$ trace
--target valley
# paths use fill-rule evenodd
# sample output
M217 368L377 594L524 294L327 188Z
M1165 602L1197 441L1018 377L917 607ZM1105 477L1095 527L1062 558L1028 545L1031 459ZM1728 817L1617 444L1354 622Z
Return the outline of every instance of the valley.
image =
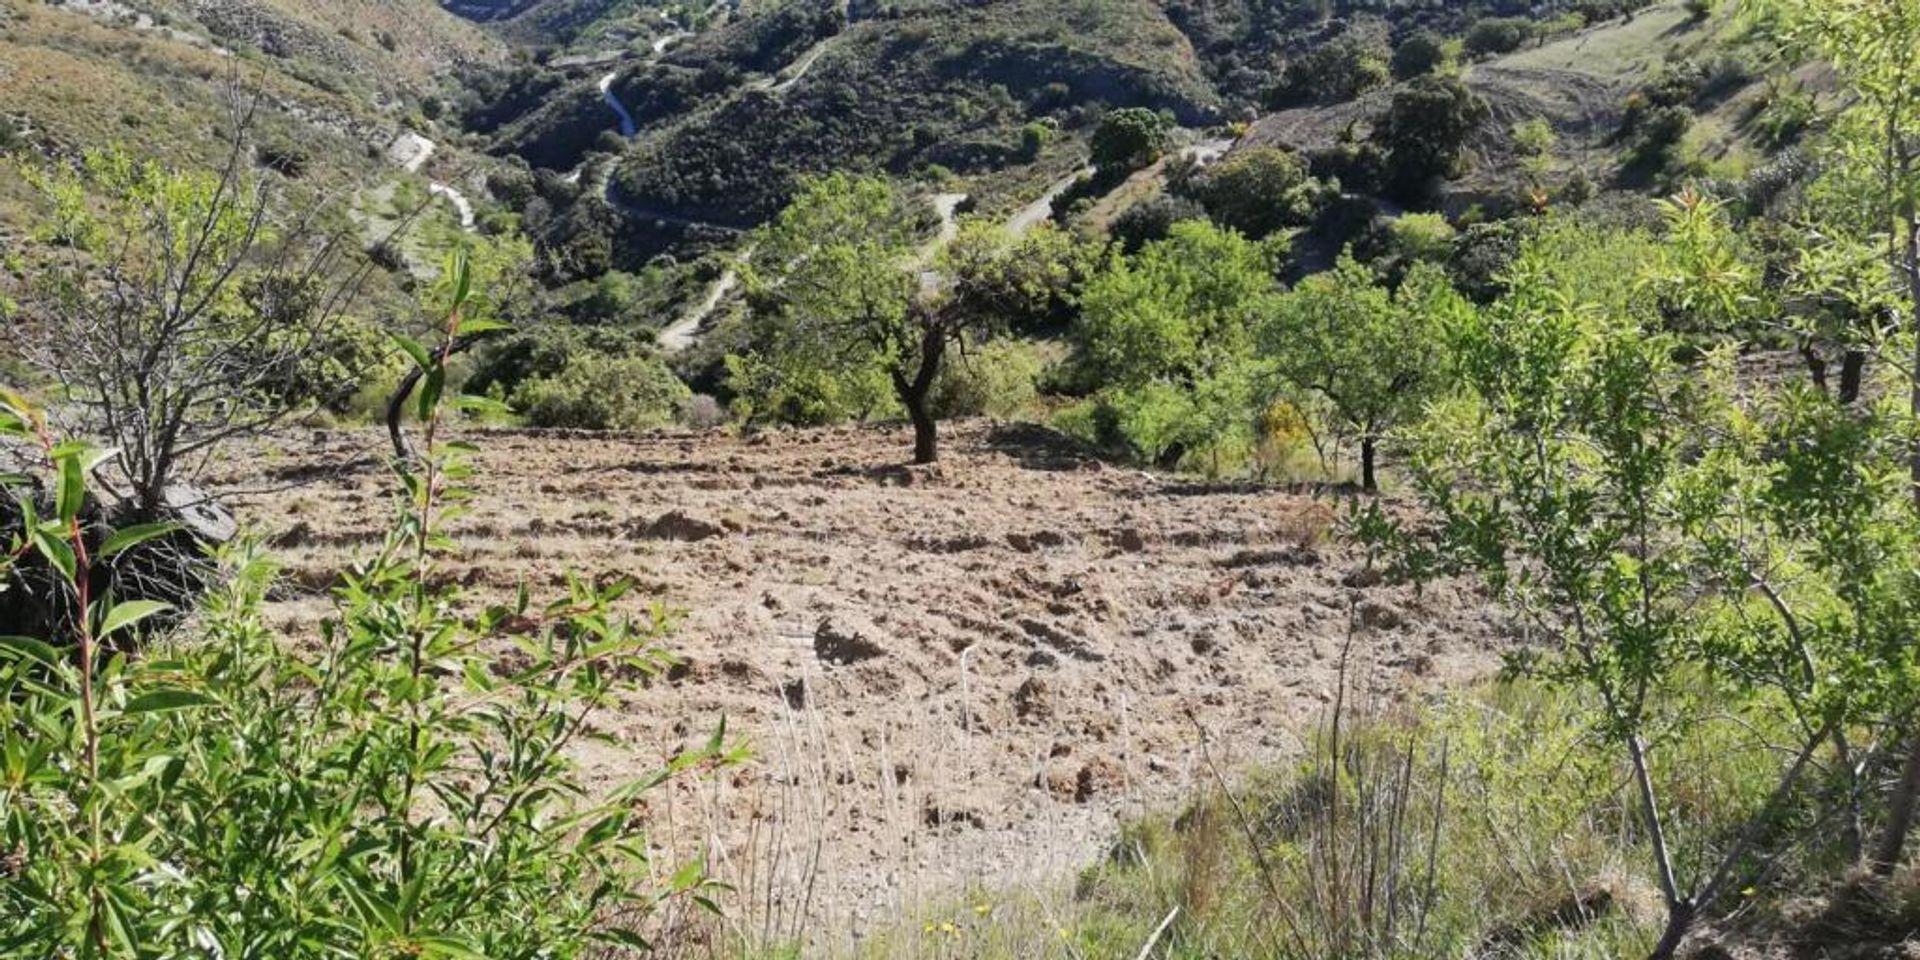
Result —
M1894 960L1920 950L1920 385L1920 0L403 0L0 0L0 957L400 960L1427 960Z

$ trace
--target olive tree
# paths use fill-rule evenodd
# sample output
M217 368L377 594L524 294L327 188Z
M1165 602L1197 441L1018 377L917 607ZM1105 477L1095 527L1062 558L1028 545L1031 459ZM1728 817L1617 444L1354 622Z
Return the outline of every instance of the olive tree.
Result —
M1406 200L1423 199L1436 180L1459 176L1468 142L1490 115L1486 102L1456 78L1430 75L1419 76L1396 91L1386 111L1377 121L1373 137L1387 153L1389 185Z
M1064 263L1050 264L1038 253L1061 249L1044 236L1017 241L977 227L965 228L951 244L931 250L921 242L921 216L909 198L885 180L837 174L806 181L791 204L755 239L753 263L744 271L754 312L750 322L754 353L793 375L821 375L860 381L883 376L915 428L914 463L933 463L938 457L937 419L931 399L943 363L955 347L994 334L1016 315L1043 313L1070 275Z

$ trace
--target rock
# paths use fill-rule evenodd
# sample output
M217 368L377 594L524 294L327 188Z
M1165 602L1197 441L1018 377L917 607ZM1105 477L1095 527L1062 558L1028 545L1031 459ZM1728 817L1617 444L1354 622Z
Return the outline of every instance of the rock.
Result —
M781 686L781 695L791 709L800 710L805 708L807 701L807 687L804 678L792 678L784 682Z
M1006 535L1007 544L1020 553L1032 553L1044 548L1053 548L1065 545L1068 539L1061 533L1051 530L1041 530L1029 534L1013 533Z
M975 829L985 829L986 821L983 815L972 809L943 807L929 800L924 806L922 812L923 824L928 827L938 827L950 824L957 824Z
M208 491L188 485L170 485L162 491L163 508L170 518L196 539L206 544L217 545L229 542L238 534L238 523L232 512L218 503Z
M821 619L814 632L814 650L817 658L829 664L851 664L884 656L886 651L878 641L878 631L872 624L831 616Z
M681 511L675 510L662 515L650 523L633 530L632 535L637 539L662 540L696 542L724 535L726 529L717 523L693 517Z

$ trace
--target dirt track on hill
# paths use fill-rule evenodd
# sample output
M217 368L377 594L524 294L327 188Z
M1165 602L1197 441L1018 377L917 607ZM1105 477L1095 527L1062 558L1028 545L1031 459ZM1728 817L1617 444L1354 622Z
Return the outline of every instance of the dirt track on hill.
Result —
M731 777L680 790L654 808L682 844L706 844L715 872L743 888L733 912L754 930L845 939L974 886L1019 887L1065 879L1099 853L1121 817L1175 802L1209 772L1198 764L1200 727L1224 764L1282 758L1330 694L1345 644L1377 688L1404 692L1480 674L1492 667L1504 630L1476 591L1447 583L1421 592L1382 586L1327 536L1340 504L1267 488L1205 484L1099 463L1043 429L950 424L940 467L898 467L911 442L902 428L854 428L766 434L743 440L716 433L621 436L480 432L476 508L454 528L465 554L451 566L474 593L504 597L525 577L537 597L566 574L633 578L636 605L656 600L686 612L670 642L687 663L600 724L619 743L582 756L607 781L651 766L700 737L722 713L759 756ZM378 434L363 431L306 434L233 467L231 486L313 481L289 491L237 497L242 518L276 543L288 580L270 618L302 634L331 609L326 589L343 563L378 544L391 500Z

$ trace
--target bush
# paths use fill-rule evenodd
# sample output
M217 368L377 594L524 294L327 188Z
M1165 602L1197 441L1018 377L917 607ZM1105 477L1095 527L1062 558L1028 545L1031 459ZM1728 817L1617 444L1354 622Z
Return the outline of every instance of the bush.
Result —
M1165 121L1153 111L1138 106L1111 111L1105 116L1091 138L1090 147L1093 163L1108 175L1117 170L1132 170L1147 166L1158 160L1168 146L1169 133Z
M1031 412L1037 397L1037 383L1045 365L1033 343L1009 339L998 339L972 348L942 365L931 399L932 408L938 417L986 416L1004 420L1018 418Z
M687 387L656 357L609 358L582 356L574 358L559 373L526 381L512 394L512 404L533 426L604 430L641 430L670 424L677 410L691 395Z
M1121 244L1123 251L1129 254L1138 252L1144 245L1166 238L1175 222L1206 219L1206 211L1200 204L1187 197L1164 194L1129 207L1115 218L1109 229L1112 239Z
M1344 37L1333 42L1324 44L1287 63L1276 86L1268 95L1269 106L1284 107L1306 103L1347 101L1386 84L1391 77L1384 51L1351 37Z
M1489 115L1487 104L1457 79L1431 76L1418 78L1396 91L1388 109L1372 134L1386 154L1389 162L1387 184L1408 202L1422 199L1436 180L1460 175L1468 142Z
M1024 125L1021 129L1019 155L1024 159L1030 161L1037 157L1054 136L1054 128L1043 122L1035 121Z
M1258 239L1284 227L1303 225L1311 221L1324 201L1322 186L1307 175L1306 164L1293 152L1275 147L1255 146L1235 151L1185 183L1183 192L1199 201L1214 221Z
M1431 213L1409 213L1395 219L1388 226L1386 234L1390 255L1401 262L1417 261L1443 263L1452 255L1457 232L1442 215Z
M1673 150L1684 138L1691 127L1694 119L1692 112L1685 106L1674 105L1651 108L1636 123L1637 143L1635 148L1641 162L1653 165L1659 165L1671 159Z
M681 425L697 430L710 430L725 424L729 418L727 411L712 394L692 394L680 407L677 413L677 420Z
M1514 124L1511 131L1515 151L1525 157L1534 158L1548 156L1557 144L1557 139L1551 126L1541 119L1535 118Z
M1464 51L1475 60L1518 50L1533 35L1534 29L1532 22L1522 17L1488 17L1475 22L1469 29L1463 41Z
M1309 169L1316 178L1331 182L1337 181L1343 192L1370 194L1379 192L1384 187L1387 171L1387 157L1385 151L1375 142L1346 140L1314 151L1309 155Z
M1438 71L1447 65L1448 55L1444 40L1431 30L1421 29L1409 34L1394 50L1390 65L1395 79L1404 80Z
M864 420L900 410L884 372L871 368L840 372L824 369L815 364L796 361L792 356L774 356L756 352L725 357L727 389L734 394L731 412L736 419L748 424L776 423L803 426L817 426L852 420Z

